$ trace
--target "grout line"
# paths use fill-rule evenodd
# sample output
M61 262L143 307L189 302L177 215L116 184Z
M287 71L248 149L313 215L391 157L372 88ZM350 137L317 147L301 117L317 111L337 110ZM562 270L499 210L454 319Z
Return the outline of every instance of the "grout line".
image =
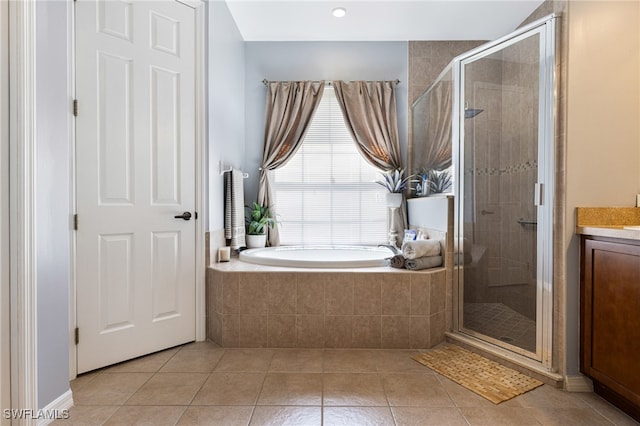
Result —
M462 411L461 408L453 397L452 397L450 393L443 384L440 377L441 376L438 372L438 375L434 370L433 375L436 379L442 388L447 394L454 406L454 407L468 425L470 425L469 421Z

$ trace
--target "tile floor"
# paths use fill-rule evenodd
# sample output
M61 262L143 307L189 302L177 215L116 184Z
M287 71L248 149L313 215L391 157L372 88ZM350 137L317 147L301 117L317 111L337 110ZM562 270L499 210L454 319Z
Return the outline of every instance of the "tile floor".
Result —
M497 406L412 360L410 350L254 349L222 349L208 342L185 345L80 376L71 383L75 405L71 410L69 420L56 420L55 425L297 425L417 425L630 425L636 422L594 394L588 393L568 393L545 385Z

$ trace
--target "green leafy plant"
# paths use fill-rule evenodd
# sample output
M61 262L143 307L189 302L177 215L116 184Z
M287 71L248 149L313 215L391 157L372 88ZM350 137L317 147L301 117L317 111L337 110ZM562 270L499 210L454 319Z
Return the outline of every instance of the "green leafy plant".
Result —
M386 188L389 192L394 193L400 193L404 191L406 187L412 176L404 177L405 171L404 169L395 169L382 173L383 179L377 180L374 182Z
M246 205L249 214L246 218L247 228L247 234L252 235L262 235L266 233L267 228L272 228L276 224L276 220L270 217L269 208L254 202L251 207Z
M450 189L452 185L452 178L450 174L447 170L437 171L439 170L434 170L428 173L429 178L429 182L430 188L433 193L443 193Z

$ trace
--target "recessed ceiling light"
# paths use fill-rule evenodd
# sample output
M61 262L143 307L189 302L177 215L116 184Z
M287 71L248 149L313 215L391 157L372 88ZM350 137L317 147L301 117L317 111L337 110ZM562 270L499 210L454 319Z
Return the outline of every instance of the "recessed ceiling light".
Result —
M342 7L337 7L332 10L332 13L334 17L341 18L345 16L346 14L346 9Z

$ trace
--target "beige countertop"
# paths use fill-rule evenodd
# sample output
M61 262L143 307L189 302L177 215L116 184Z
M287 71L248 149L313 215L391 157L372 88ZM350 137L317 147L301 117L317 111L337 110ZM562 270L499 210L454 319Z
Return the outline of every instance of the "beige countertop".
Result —
M636 240L640 240L640 229L636 230L632 229L625 229L624 226L640 226L640 208L634 207L578 207L576 210L576 233L580 235L586 235Z

